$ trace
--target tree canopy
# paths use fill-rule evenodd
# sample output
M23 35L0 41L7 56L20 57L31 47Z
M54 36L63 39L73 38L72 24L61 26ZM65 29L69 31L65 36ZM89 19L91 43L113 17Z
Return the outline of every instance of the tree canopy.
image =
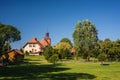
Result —
M63 42L61 42L56 45L56 49L65 49L63 50L68 49L70 50L72 47L69 43Z
M72 44L70 40L67 38L62 38L58 44L56 45L56 49L60 49L58 50L62 49L65 50L66 49L70 50L72 48Z
M58 44L57 44L55 48L57 49L59 54L59 58L62 59L66 58L66 59L72 56L70 52L71 48L72 50L72 45L71 41L67 38L62 38Z
M58 61L59 58L58 57L58 51L56 49L52 48L53 47L49 45L45 47L43 55L44 55L46 60L51 63L55 63L54 64Z
M100 56L103 52L106 56L106 60L109 61L120 61L120 40L112 41L108 38L103 41L99 43L100 48L99 51L100 51L99 54Z
M98 35L97 37L98 33L97 30L94 24L89 21L90 20L86 20L82 22L78 22L73 33L74 45L75 48L77 53L76 52L77 55L75 56L81 55L85 58L89 58L90 56L90 54L92 50L96 44L98 40Z
M1 53L5 52L1 50L5 50L3 49L6 44L7 41L9 44L12 42L17 41L21 39L20 32L17 28L11 25L8 25L0 23L0 53ZM10 46L11 45L9 45L9 46Z
M59 41L61 42L65 42L69 44L71 45L69 46L72 46L72 42L67 38L64 38Z

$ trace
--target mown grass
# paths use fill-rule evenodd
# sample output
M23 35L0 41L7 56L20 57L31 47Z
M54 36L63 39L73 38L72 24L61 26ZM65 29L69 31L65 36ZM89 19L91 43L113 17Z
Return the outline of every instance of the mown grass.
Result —
M0 79L4 79L5 80L9 79L16 80L28 80L26 79L35 80L119 80L120 78L120 63L116 62L106 63L110 65L101 65L101 63L95 62L97 63L91 62L84 62L70 60L70 61L57 62L59 63L55 65L48 63L47 62L44 58L43 56L26 56L24 62L21 64L15 65L11 65L3 67L0 67Z

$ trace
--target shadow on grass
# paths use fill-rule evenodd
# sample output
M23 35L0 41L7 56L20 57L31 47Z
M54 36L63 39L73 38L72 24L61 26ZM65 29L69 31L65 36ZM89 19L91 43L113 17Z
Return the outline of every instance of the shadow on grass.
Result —
M109 66L111 64L104 63L100 65L104 66Z
M14 65L2 67L0 67L0 77L4 77L6 80L8 76L9 77L16 78L14 77L18 78L16 77L23 78L27 78L25 79L30 78L37 78L38 75L40 75L52 72L56 72L61 71L68 70L71 68L63 68L57 67L57 64L56 66L52 65L34 65L30 64L32 65L21 65L23 66L18 65Z
M56 74L48 74L44 75L38 79L43 80L48 78L50 80L73 80L86 79L92 79L96 78L96 76L86 73L60 73Z
M0 70L0 77L3 77L1 78L6 80L9 79L15 79L19 80L23 79L22 80L26 79L35 80L37 79L42 80L70 80L85 79L94 79L96 76L86 73L61 73L58 71L63 71L68 70L71 68L66 68L60 67L60 64L55 66L53 65L36 65L20 66L13 66L1 67ZM56 73L51 73L54 72Z
M37 80L35 79L40 80L71 80L86 79L93 79L97 77L94 75L93 75L86 73L61 73L60 71L70 70L70 68L60 67L64 65L61 64L58 64L54 65L50 64L40 65L41 64L37 65L36 64L38 63L34 62L36 63L27 62L30 60L26 59L23 63L24 64L16 65L11 65L3 67L0 67L0 79L8 80L9 79L14 80L18 79L16 80L25 80L23 79L29 80L27 79L32 80Z

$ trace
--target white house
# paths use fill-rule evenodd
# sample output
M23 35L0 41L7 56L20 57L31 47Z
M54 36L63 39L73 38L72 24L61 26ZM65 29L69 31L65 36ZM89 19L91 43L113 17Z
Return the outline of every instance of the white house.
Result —
M51 39L49 37L49 33L47 32L45 37L43 38L39 41L38 42L37 38L33 38L26 43L23 47L24 53L27 52L31 53L28 55L40 55L43 51L46 46L51 44Z

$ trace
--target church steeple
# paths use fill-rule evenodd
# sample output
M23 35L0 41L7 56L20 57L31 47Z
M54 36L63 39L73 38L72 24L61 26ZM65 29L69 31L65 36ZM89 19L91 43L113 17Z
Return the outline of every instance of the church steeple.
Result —
M45 40L46 40L48 44L51 44L51 40L49 36L49 32L46 32Z
M46 33L46 38L49 38L49 32Z

